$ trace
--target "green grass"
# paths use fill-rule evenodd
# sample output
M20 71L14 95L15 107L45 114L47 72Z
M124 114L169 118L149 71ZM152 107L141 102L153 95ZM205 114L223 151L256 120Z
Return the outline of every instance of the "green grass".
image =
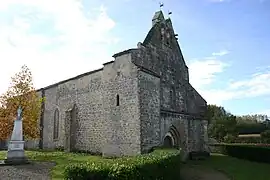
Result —
M100 156L96 156L83 153L67 153L60 151L26 151L26 155L28 159L33 160L42 161L46 161L55 162L56 166L53 167L52 172L52 178L55 180L65 179L63 175L65 166L72 163L96 162L114 161L113 160L115 159L107 159L103 158ZM156 155L160 154L161 155L165 152L176 151L174 150L158 149L153 152L150 154ZM5 159L7 151L0 151L0 159ZM128 157L124 157L120 159L125 159L129 161L135 161L138 159L136 158Z
M30 160L45 161L51 161L56 162L56 166L52 169L52 177L54 180L58 180L63 179L63 174L65 166L69 164L70 163L87 162L100 161L113 161L109 159L105 159L99 156L95 156L84 154L78 153L74 153L56 152L52 152L32 151L26 151L26 155ZM6 156L6 151L0 151L0 159L4 159Z
M196 164L199 164L205 167L207 167L215 169L225 173L226 174L234 180L269 180L270 178L269 174L270 168L270 164L260 163L243 160L219 154L212 154L210 158L209 159L204 161L196 162Z

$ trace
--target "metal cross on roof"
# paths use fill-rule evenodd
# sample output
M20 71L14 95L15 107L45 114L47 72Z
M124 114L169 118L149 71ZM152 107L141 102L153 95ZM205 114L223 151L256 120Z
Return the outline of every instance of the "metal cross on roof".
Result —
M159 1L160 11L164 5L164 3L160 2Z

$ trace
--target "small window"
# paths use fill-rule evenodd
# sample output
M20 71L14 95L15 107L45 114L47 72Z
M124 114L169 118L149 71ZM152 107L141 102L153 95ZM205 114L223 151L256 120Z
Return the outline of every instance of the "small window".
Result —
M119 95L117 95L116 98L116 106L119 106Z
M172 104L173 100L173 92L174 91L170 90L170 101Z
M170 91L170 102L173 108L174 106L175 108L176 102L176 94L175 89L173 86Z

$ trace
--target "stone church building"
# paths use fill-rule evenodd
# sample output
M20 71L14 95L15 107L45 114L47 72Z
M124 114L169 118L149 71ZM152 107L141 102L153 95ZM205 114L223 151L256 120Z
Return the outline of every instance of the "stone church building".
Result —
M45 97L45 101L42 105L42 112L40 120L41 130L41 138L39 146L44 149L63 148L68 151L78 150L96 153L101 153L106 156L131 156L147 152L152 148L158 146L172 146L181 148L187 152L204 150L207 139L207 122L204 118L207 104L200 94L195 90L189 82L189 73L170 19L165 19L162 12L158 10L152 20L152 26L143 43L138 43L137 48L127 50L113 55L114 60L103 64L103 68L82 74L38 90L40 96Z

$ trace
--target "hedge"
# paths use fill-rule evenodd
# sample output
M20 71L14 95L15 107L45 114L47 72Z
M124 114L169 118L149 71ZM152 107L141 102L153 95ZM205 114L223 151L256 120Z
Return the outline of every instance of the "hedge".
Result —
M263 141L260 136L258 137L250 136L246 136L248 137L237 137L234 142L237 143L261 143Z
M227 155L241 159L244 159L257 162L270 163L270 150L269 146L265 146L261 144L256 145L242 144L220 144L215 146L221 146L221 149L222 153Z
M65 168L64 175L65 179L74 180L151 180L174 179L180 179L180 163L181 165L180 156L180 152L177 150L156 150L149 154L142 155L131 158L122 158L111 160L105 159L101 161L97 162L90 162L78 164L73 164L69 165Z

